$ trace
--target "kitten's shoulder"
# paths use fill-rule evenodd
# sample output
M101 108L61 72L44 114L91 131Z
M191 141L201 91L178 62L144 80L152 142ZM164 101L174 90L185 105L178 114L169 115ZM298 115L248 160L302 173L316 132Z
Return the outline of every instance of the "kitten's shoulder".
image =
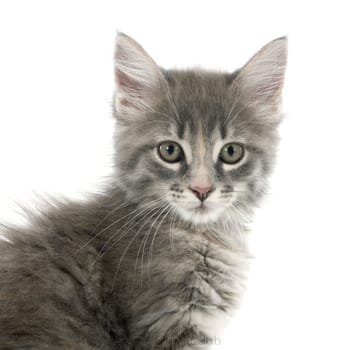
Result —
M31 213L30 223L26 227L6 226L1 230L4 237L0 244L0 344L6 348L47 349L47 344L53 345L49 349L75 348L87 350L108 349L117 341L111 337L110 324L113 323L115 332L120 333L120 339L126 339L122 328L117 326L119 320L111 318L104 304L103 285L103 272L99 263L94 263L96 256L96 247L92 244L86 244L94 223L104 215L103 209L107 204L106 199L100 199L84 203L69 203L47 206L46 210L38 214Z

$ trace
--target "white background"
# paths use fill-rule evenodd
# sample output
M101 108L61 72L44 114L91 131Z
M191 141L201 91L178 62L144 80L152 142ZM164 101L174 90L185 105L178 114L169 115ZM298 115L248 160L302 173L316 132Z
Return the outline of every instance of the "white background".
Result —
M220 337L221 345L213 348L245 350L267 349L271 350L350 349L350 288L349 169L348 165L350 148L349 95L350 62L349 45L349 11L343 2L223 1L53 1L14 1L0 2L0 219L17 220L14 202L29 203L33 200L33 191L67 195L77 197L95 188L110 171L112 125L110 105L113 88L113 45L116 31L121 30L137 39L161 66L168 67L187 67L195 65L211 68L233 70L244 63L256 50L275 37L288 34L290 42L289 64L284 95L286 118L281 128L282 140L278 163L264 207L258 212L250 239L254 259L249 277L248 290L241 308L227 332Z

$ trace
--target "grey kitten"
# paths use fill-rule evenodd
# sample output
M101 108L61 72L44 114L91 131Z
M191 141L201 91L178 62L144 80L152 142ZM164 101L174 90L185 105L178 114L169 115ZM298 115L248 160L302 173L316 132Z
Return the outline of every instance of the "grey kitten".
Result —
M51 200L39 214L28 213L31 224L27 227L6 227L7 241L0 242L0 349L70 349L74 350L161 349L207 349L226 318L238 305L242 290L248 255L245 242L246 224L264 192L274 161L278 136L277 129L282 117L280 106L287 54L287 38L279 38L266 45L242 68L233 73L210 72L199 70L176 71L161 69L135 41L123 34L118 34L115 61L116 90L114 103L116 124L115 149L115 176L104 192L83 202Z

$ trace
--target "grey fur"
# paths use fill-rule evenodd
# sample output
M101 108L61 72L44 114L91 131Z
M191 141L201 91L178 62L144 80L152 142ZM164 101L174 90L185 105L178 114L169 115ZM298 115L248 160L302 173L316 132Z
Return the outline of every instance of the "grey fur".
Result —
M26 228L12 227L4 228L8 241L0 242L0 349L72 349L76 350L159 349L193 349L218 333L214 325L237 307L244 287L244 277L248 256L245 241L246 224L264 192L274 161L278 140L277 127L281 119L280 100L286 62L286 38L280 38L266 45L241 69L232 74L197 70L167 71L159 68L140 46L129 37L122 34L117 37L115 114L117 125L115 143L115 176L106 190L84 202L50 200L40 214L27 213L31 223ZM191 154L175 169L158 159L156 149L159 141L171 140L175 137L185 144ZM241 142L245 145L246 157L238 166L227 169L215 157L216 142L221 139ZM200 209L187 209L196 199L188 188L195 179L208 181L216 187L208 202L213 201L207 215Z

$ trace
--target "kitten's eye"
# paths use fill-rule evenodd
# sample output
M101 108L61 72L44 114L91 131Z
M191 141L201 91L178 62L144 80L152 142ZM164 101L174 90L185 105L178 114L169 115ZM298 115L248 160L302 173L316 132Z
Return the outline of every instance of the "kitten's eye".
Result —
M235 164L239 162L243 158L244 154L244 148L241 144L235 143L229 143L225 145L224 145L221 150L219 155L219 159L223 162L229 164Z
M180 145L178 143L171 141L167 141L162 143L158 146L158 152L161 158L165 161L169 163L173 163L178 162L183 159L184 154L182 149Z

